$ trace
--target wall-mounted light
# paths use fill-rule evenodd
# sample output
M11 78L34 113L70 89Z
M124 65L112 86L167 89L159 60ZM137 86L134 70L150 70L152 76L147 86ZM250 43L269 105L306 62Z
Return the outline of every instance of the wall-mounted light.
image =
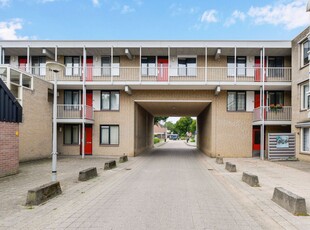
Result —
M62 132L62 127L59 127L59 132Z
M125 54L128 58L128 59L132 60L133 57L132 56L131 51L130 53L129 49L125 49Z
M12 56L12 62L15 62L15 56Z
M95 59L96 62L98 62L98 56L96 56Z
M221 49L219 48L216 50L215 59L216 60L220 59L221 51Z

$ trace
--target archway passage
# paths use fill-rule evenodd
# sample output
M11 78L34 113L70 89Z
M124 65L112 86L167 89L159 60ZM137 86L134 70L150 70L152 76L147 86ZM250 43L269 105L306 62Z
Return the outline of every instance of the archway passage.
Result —
M203 151L205 148L204 146L209 142L206 138L203 142L201 137L205 137L208 130L208 127L199 127L199 125L206 126L208 122L207 119L211 119L211 114L207 115L206 111L207 111L211 104L211 100L136 100L135 103L135 156L153 147L153 137L154 132L153 128L154 124L154 117L161 116L184 116L197 117L197 148Z

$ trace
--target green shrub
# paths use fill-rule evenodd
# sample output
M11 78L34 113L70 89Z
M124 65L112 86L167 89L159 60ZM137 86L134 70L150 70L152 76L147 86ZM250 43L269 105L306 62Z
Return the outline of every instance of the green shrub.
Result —
M154 137L154 144L156 144L160 142L160 139L158 137Z
M195 142L195 140L196 139L192 138L191 137L190 142Z
M187 139L183 136L179 139L183 140Z

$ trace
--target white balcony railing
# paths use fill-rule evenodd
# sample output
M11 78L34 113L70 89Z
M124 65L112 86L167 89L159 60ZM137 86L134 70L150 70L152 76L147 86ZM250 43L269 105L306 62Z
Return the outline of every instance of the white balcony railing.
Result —
M262 76L262 69L259 67L247 67L241 68L219 67L168 67L167 65L155 67L110 67L90 66L89 64L86 68L85 79L87 81L123 82L202 82L260 82L264 80L266 82L291 82L291 67L273 67L265 68L264 75L264 79ZM81 65L74 67L67 67L64 72L58 78L58 80L69 81L82 81L84 77L84 69ZM54 80L51 72L46 70L44 65L41 65L30 68L31 73L39 77L41 77L47 80ZM18 67L21 69L26 69L25 65Z
M58 104L57 107L57 118L60 119L82 119L83 117L83 109L82 111L83 105L79 104L75 105L67 104ZM94 118L93 108L90 106L84 106L86 107L85 112L85 119L91 120L95 119Z
M265 121L291 121L292 111L292 110L291 106L283 106L280 108L273 107L267 106L262 106L264 107L259 107L254 109L253 112L253 122L260 121L264 118Z

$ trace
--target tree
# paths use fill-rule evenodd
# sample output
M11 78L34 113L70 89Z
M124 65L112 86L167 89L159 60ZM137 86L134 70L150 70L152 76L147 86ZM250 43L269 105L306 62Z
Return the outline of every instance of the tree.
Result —
M169 121L165 123L165 127L170 131L172 132L170 133L175 133L175 124Z
M194 120L190 117L182 117L176 122L175 126L175 130L178 132L179 136L183 137L186 136L186 132L190 131L190 127L193 121Z
M154 124L157 125L160 121L164 121L164 122L169 118L167 117L155 117L154 120Z
M190 132L193 134L195 134L197 121L195 120L193 120L190 126Z

